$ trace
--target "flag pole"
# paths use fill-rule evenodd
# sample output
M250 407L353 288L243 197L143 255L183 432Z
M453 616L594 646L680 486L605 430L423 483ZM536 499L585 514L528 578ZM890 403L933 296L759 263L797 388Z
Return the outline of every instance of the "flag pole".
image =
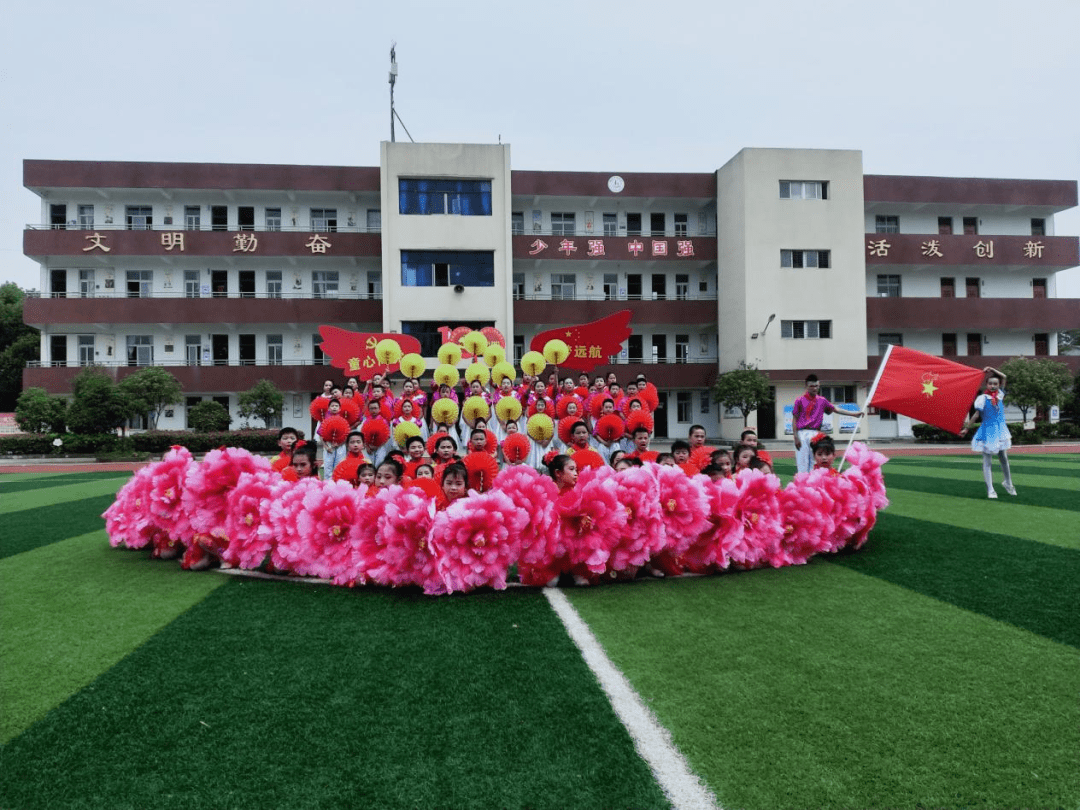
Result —
M879 382L885 369L894 346L893 344L888 344L885 355L883 357L875 377L867 395L865 407L861 409L864 416L860 416L856 425L841 456L838 472L842 471L846 457L847 450L849 449L868 409L876 391Z

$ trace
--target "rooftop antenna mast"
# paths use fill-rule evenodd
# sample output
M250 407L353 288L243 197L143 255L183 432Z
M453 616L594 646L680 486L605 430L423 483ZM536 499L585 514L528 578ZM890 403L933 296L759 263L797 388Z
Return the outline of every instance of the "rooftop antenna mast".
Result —
M390 57L391 62L389 74L390 94L391 128L391 142L395 142L395 119L400 122L410 141L415 142L404 123L396 112L394 105L394 89L398 72L396 60L396 42L391 44Z

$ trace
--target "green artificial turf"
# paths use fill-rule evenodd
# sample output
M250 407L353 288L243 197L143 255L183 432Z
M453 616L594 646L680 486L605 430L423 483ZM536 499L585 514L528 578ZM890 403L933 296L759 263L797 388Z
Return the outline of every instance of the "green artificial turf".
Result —
M121 478L125 480L131 474L112 471L104 472L46 474L37 473L17 474L0 474L0 504L6 503L9 494L24 492L99 480Z
M187 609L223 583L219 576L197 576L181 571L176 563L149 561L148 553L111 549L102 530L33 549L0 561L0 659L4 663L0 670L0 741L7 741L117 662Z
M194 607L3 749L0 807L30 808L64 806L119 808L532 807L664 807L668 805L606 699L543 597L534 591L474 594L464 598L428 598L417 593L345 589L234 579ZM219 574L185 575L195 579L219 579Z
M23 512L43 507L54 509L60 504L106 495L113 497L120 488L130 477L129 475L113 475L112 477L87 481L69 482L24 491L9 493L4 489L0 489L0 515Z
M987 503L986 488L980 471L977 477L969 476L965 479L925 475L918 469L902 472L891 470L887 464L885 476L888 488L900 488L908 491L948 495L956 497L976 499ZM1019 478L1016 483L1018 493L1017 500L1023 504L1080 513L1080 498L1073 492L1058 486L1025 486ZM1002 476L995 460L994 480L1000 503L987 506L1004 506L1002 499L1011 499L1001 487Z
M120 487L115 482L110 493L74 500L63 501L13 512L3 516L4 530L0 538L0 559L15 555L79 534L104 528L104 521L100 516L115 500L115 490ZM83 487L92 487L96 484L84 484Z
M676 744L726 808L872 807L948 808L1075 807L1080 795L1074 757L1080 743L1080 717L1075 698L1080 681L1075 650L828 562L705 578L575 590L570 598L615 661L670 732Z

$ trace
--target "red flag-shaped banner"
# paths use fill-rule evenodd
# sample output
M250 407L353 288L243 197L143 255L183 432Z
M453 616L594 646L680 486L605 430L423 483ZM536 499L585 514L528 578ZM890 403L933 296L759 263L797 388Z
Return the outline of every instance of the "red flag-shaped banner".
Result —
M954 433L959 433L981 385L984 375L983 371L938 357L900 346L891 346L879 371L870 405L899 413Z
M588 324L567 326L543 332L535 336L530 343L530 350L542 352L547 342L556 339L564 341L570 349L569 357L561 366L579 371L590 372L598 365L607 363L609 356L618 354L621 350L622 344L633 331L628 327L631 316L630 310L623 310Z
M398 343L403 354L418 353L422 350L418 339L412 336L398 333L357 333L331 326L323 325L318 328L323 341L320 345L321 350L330 358L331 365L344 371L348 374L362 380L371 379L374 375L396 370L400 367L400 363L381 364L377 361L375 347L381 340L392 339Z

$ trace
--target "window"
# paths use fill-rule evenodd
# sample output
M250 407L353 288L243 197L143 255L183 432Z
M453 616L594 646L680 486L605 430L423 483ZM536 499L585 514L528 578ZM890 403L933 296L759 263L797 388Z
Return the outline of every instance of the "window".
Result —
M666 275L662 273L654 273L651 277L652 300L666 300Z
M200 298L200 272L196 270L184 270L184 281L185 297L190 298Z
M381 209L368 209L366 213L366 231L373 233L377 233L381 231Z
M631 300L640 300L642 296L642 274L627 274L627 297Z
M425 357L434 357L443 343L443 335L439 330L444 326L452 331L460 327L465 326L479 330L489 326L495 326L493 321L466 322L456 321L448 321L444 319L439 321L401 321L401 333L416 338L420 344L419 354Z
M524 335L514 335L513 340L513 363L516 365L520 363L521 359L525 352L525 340Z
M367 296L369 300L377 300L382 298L382 270L372 270L367 272Z
M1032 280L1033 298L1047 298L1047 282L1046 278L1036 278Z
M687 363L689 358L689 343L690 339L688 334L676 334L675 339L675 363Z
M51 366L56 367L67 367L67 335L52 335L50 339L50 352Z
M633 363L641 363L643 358L643 336L639 334L632 334L627 339L627 344L628 362Z
M95 269L79 269L79 293L80 297L85 298L94 297L96 289L95 278ZM1045 291L1045 278L1044 281L1044 293Z
M152 228L152 208L148 206L127 206L125 216L126 228L129 230L148 230Z
M710 391L700 391L700 401L699 410L701 414L706 414L710 413Z
M576 274L572 273L553 273L551 277L551 300L574 300L576 296Z
M628 236L638 236L641 234L642 226L642 215L639 213L626 213L627 233Z
M314 365L329 365L329 359L322 351L320 347L323 339L320 334L317 333L312 335L312 348L313 346L312 356Z
M237 222L239 231L255 231L255 226L254 222L255 216L253 206L239 206L237 210Z
M667 363L666 339L666 335L661 334L657 335L655 333L652 337L652 363Z
M820 394L826 399L834 404L851 403L855 403L856 391L856 386L852 385L839 385L829 386L825 385L820 387Z
M494 252L488 251L403 251L401 252L402 286L443 286L494 287Z
M152 285L152 271L148 270L142 271L127 271L126 275L127 285L127 297L131 298L146 297L150 297Z
M94 228L95 222L94 205L78 205L78 221L80 229L91 230Z
M201 339L201 335L185 335L185 363L189 366L199 366L201 363L202 350Z
M1049 356L1049 333L1035 333L1033 337L1034 345L1034 355L1037 357L1044 357Z
M78 360L79 366L89 366L94 364L95 358L95 337L92 335L78 335Z
M675 281L675 295L677 300L687 300L689 296L689 274L676 274Z
M953 221L952 217L938 217L938 231L939 235L953 235Z
M281 207L266 207L264 217L264 226L267 231L280 231L282 226L281 215Z
M190 231L195 230L200 230L201 224L201 206L185 206L184 210L185 222L185 229Z
M525 231L525 227L524 212L511 212L511 231L513 235L522 235Z
M889 345L903 346L903 338L901 333L880 333L878 339L878 355L884 355Z
M831 320L811 320L805 321L781 320L781 337L788 339L826 339L831 338Z
M818 199L823 200L828 199L828 181L794 181L780 180L780 199Z
M282 298L282 271L266 271L266 298Z
M514 273L512 281L513 285L513 300L523 300L525 297L525 273Z
M1044 236L1046 233L1045 218L1031 218L1031 235Z
M238 334L239 364L243 366L255 365L256 361L256 336L253 334Z
M676 392L677 421L681 423L688 423L693 422L692 392Z
M653 236L664 236L666 228L666 215L663 213L652 213L650 216L650 229Z
M614 273L605 273L603 279L604 300L618 300L618 274Z
M899 216L885 215L877 215L875 218L875 233L900 233Z
M335 232L337 229L337 210L334 208L310 208L310 229L315 232Z
M901 276L897 274L877 274L877 293L879 297L901 297Z
M605 212L603 215L603 236L618 236L618 220L617 213Z
M982 356L983 337L982 333L967 333L967 356Z
M228 231L228 207L221 205L211 206L211 231Z
M130 335L126 337L127 357L127 366L148 366L153 364L153 339L151 335Z
M942 356L948 357L953 356L957 356L957 337L956 333L942 333Z
M551 231L553 235L574 235L575 231L575 212L551 212Z
M975 217L963 217L963 233L966 235L978 235L978 219Z
M879 420L886 421L897 421L897 413L884 409L877 409L877 413Z
M313 271L312 276L313 298L337 298L339 287L339 275L338 271Z
M64 230L67 226L67 208L66 204L50 204L50 224L53 229Z
M788 268L830 268L830 250L799 250L781 249L781 267Z
M941 298L955 298L955 279L951 277L942 277L940 280Z
M977 298L981 297L981 280L977 277L967 277L965 280L966 296L970 298Z
M409 215L449 214L467 216L490 216L492 212L492 185L490 180L423 179L403 179L399 180L399 213Z
M688 233L688 214L684 213L674 213L674 230L675 236L685 237Z

